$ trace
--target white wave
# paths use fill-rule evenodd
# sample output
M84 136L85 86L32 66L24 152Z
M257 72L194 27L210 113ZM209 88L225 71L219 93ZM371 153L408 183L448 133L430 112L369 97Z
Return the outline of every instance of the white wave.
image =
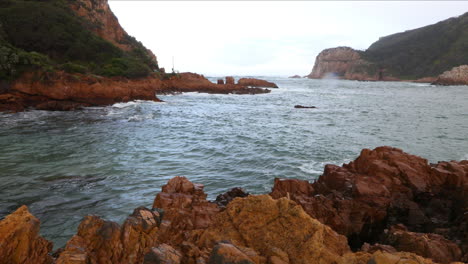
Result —
M313 161L302 164L299 168L302 171L309 174L322 174L324 170L325 165L330 164L340 166L345 163L348 163L352 160L346 159L344 160L338 160L318 162L319 161Z

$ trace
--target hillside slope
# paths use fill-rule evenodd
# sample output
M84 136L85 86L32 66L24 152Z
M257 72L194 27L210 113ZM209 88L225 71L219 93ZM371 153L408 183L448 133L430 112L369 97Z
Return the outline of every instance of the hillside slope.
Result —
M85 74L89 73L104 76L123 76L131 78L148 76L152 72L158 69L156 57L141 44L123 30L108 5L107 0L51 0L43 1L21 0L1 0L0 5L0 78L4 80L13 80L19 77L23 72L36 70L49 71L56 71L63 70L68 72Z
M371 79L378 80L383 78L382 74L386 77L392 79L392 77L400 79L416 79L430 76L434 77L459 65L468 64L468 12L458 17L448 19L435 24L383 37L374 43L365 51L354 51L360 54L359 58L354 59L360 63L366 62L367 67L356 68L354 64L349 65L343 72L343 68L330 68L329 72L340 72L339 76L345 79ZM322 78L323 74L316 69L324 69L323 60L318 60L323 55L321 52L317 58L314 68L308 78ZM336 54L340 52L338 48L331 50ZM323 51L324 52L330 53L330 49Z

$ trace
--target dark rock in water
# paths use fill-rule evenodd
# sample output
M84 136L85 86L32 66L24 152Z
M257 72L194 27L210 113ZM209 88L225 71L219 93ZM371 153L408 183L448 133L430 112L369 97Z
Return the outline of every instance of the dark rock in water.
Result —
M222 79L218 79L217 82L217 84L224 85L224 80Z
M249 195L249 194L245 192L242 188L236 187L232 189L225 193L218 195L215 201L216 204L218 204L218 206L223 207L227 206L229 202L231 202L234 198L239 197L245 197Z
M298 75L294 75L289 77L287 78L302 78L302 77Z
M294 108L307 109L313 109L318 107L312 106L307 106L299 105L295 105Z

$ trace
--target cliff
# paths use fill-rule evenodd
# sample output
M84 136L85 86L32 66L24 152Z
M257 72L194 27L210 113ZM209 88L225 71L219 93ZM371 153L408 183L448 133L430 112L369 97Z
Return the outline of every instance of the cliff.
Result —
M270 92L266 89L251 88L238 84L215 85L202 76L194 74L167 74L158 67L156 56L142 44L126 33L109 7L107 0L55 0L41 1L19 0L1 0L0 5L0 111L21 111L31 108L47 110L71 110L86 106L105 105L139 99L146 100L159 101L155 94L169 92L197 92L251 94Z
M443 85L468 85L468 65L461 65L443 73L443 74L439 75L437 79L433 82L434 84Z
M319 54L309 78L321 78L327 73L337 74L341 78L346 79L379 80L383 79L394 80L398 79L405 80L414 80L426 77L436 77L444 72L460 65L468 64L468 51L464 48L468 42L468 12L458 17L451 18L431 25L383 37L371 45L364 51L357 51L347 48L338 48L325 50Z
M466 210L468 203L466 193L468 186L468 161L453 161L430 164L424 159L390 147L380 147L373 150L364 149L356 160L342 166L326 165L323 175L314 183L292 179L276 179L271 195L249 195L237 188L219 196L215 202L208 201L202 185L193 183L184 177L176 177L170 180L156 196L152 208L139 207L121 224L104 220L97 216L86 216L79 226L77 232L67 243L65 247L50 255L52 244L38 235L39 221L23 206L0 222L0 263L55 263L59 264L102 263L126 264L137 263L261 264L288 264L311 263L358 264L417 263L422 264L445 263L460 263L468 260L468 228Z

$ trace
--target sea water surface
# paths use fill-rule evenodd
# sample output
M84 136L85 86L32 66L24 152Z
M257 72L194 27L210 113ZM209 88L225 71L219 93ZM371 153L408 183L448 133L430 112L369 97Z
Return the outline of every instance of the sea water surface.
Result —
M233 187L242 187L252 193L268 193L275 177L314 180L322 173L325 164L341 164L355 159L363 148L372 148L383 145L389 145L426 158L431 161L468 159L468 87L461 86L445 87L399 82L369 82L275 78L263 77L278 84L280 89L272 89L271 94L251 95L221 95L190 93L171 96L160 96L166 103L142 101L116 104L112 106L88 108L79 111L65 112L30 111L12 114L0 114L0 218L24 204L41 220L41 234L54 242L56 248L62 246L74 234L81 219L88 214L96 214L106 219L121 222L138 206L150 207L161 186L174 176L183 175L195 182L204 184L210 199ZM294 109L297 104L317 107L317 109Z

